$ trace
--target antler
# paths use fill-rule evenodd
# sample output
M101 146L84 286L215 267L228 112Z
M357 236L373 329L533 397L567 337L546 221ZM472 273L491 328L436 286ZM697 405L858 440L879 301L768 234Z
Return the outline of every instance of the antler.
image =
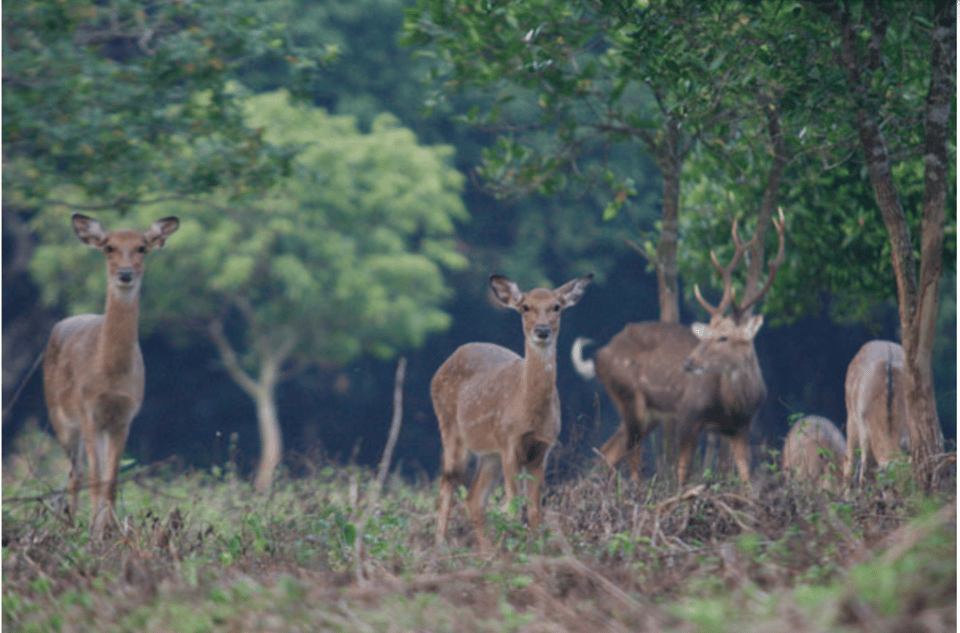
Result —
M732 235L735 247L735 252L729 264L725 268L719 262L713 249L710 254L711 259L721 276L723 283L723 293L719 304L715 307L709 304L701 295L697 284L695 284L694 293L697 300L712 317L722 315L734 300L734 294L731 276L733 269L748 247L752 245L756 236L744 245L738 236L738 222L735 218L732 227Z
M778 212L779 222L777 218L772 219L773 224L778 234L779 242L778 252L775 258L768 263L769 273L766 282L759 290L751 294L749 292L749 288L746 292L742 304L733 303L734 316L739 319L743 315L768 292L782 263L784 258L785 242L785 222L782 208L778 208ZM756 239L756 234L751 242Z
M738 232L738 222L735 218L731 230L735 251L729 264L725 267L720 264L713 249L710 254L712 262L720 274L723 284L723 293L719 304L715 307L704 300L696 283L694 289L694 293L697 300L712 317L722 315L731 304L735 318L739 319L744 314L769 291L778 270L783 261L785 244L784 231L785 223L782 208L778 209L779 221L775 218L772 220L779 237L779 249L776 258L769 263L769 275L763 287L750 295L749 290L741 304L735 300L731 276L734 267L746 251L752 248L757 239L757 233L745 244L740 238Z

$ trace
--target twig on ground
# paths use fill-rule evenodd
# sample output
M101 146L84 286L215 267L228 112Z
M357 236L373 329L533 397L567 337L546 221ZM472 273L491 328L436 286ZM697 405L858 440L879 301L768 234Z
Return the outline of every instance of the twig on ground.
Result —
M406 357L401 357L398 362L395 379L392 420L387 442L379 466L378 475L371 486L365 510L357 527L357 533L355 539L355 569L357 582L361 584L365 582L363 567L363 543L367 524L379 502L382 489L385 483L402 420L402 391L406 367Z

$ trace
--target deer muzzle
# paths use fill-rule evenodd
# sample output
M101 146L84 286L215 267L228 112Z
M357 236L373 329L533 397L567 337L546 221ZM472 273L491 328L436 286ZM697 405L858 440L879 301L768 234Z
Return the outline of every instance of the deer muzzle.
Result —
M117 278L121 283L128 284L132 282L134 278L135 272L133 268L122 268L117 271Z

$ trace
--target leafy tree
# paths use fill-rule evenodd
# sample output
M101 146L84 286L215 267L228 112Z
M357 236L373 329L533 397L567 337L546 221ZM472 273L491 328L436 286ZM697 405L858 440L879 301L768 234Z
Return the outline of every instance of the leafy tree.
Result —
M299 147L291 177L280 180L264 197L242 203L220 193L199 202L139 206L127 219L141 224L157 214L178 213L182 224L165 257L155 259L147 272L142 327L161 327L185 340L193 332L203 333L216 345L228 374L255 402L263 449L254 485L261 490L268 488L281 455L281 440L274 396L278 383L309 364L337 367L368 353L385 359L406 348L422 345L427 335L448 328L449 316L439 307L449 296L443 271L461 269L466 263L453 244L454 222L467 218L459 194L464 178L449 165L453 150L446 146L421 146L411 132L386 113L373 121L369 135L358 132L354 118L330 115L318 108L290 104L288 92L278 91L243 99L248 125L261 131L265 141L282 148ZM63 212L53 210L37 216L36 228L45 246L39 247L31 267L48 303L63 301L71 311L96 310L89 297L103 297L103 275L97 264L67 238L68 223ZM99 217L109 227L122 223L114 212Z
M932 364L939 311L941 270L954 271L956 252L956 218L946 218L945 208L957 206L948 173L955 173L955 133L949 133L955 90L955 5L939 4L817 2L780 4L791 19L772 20L762 12L753 17L778 44L779 53L763 71L782 88L781 105L795 132L785 142L790 170L782 196L793 217L793 232L803 236L792 262L794 283L777 297L779 314L794 314L815 307L825 287L840 293L833 314L847 319L868 314L873 303L892 299L899 306L901 335L907 359L907 388L913 464L919 478L924 478L932 456L943 451L943 437L936 410ZM725 197L755 194L759 188L740 157L742 144L727 143L723 155L701 156L695 170L700 179L688 190L691 206L716 204ZM705 215L691 222L690 236L696 241L717 232L715 216Z
M4 3L3 38L3 131L5 204L26 207L46 201L52 190L65 183L81 187L93 206L125 210L149 194L192 194L222 187L237 195L262 186L284 169L290 155L273 148L244 123L242 110L226 86L240 64L250 57L289 57L301 79L328 55L316 50L298 50L289 43L283 23L266 23L257 4L240 0L155 3L149 5L125 0L83 0L68 2L32 0ZM193 98L201 92L212 96L202 101Z
M306 0L271 0L261 5L274 20L288 24L293 44L309 48L325 44L336 48L338 61L311 77L306 88L314 103L334 113L356 115L359 128L365 132L378 114L387 110L416 132L422 142L446 142L457 146L457 167L469 175L491 137L487 131L458 123L452 113L470 108L474 96L449 97L441 101L431 100L432 89L424 84L432 63L430 59L404 47L397 42L403 22L403 11L413 0L335 0L319 3ZM600 279L615 263L624 234L634 233L639 224L651 224L657 215L653 192L661 186L652 176L655 169L648 159L620 151L614 160L629 162L636 196L612 221L599 224L592 219L608 202L595 190L562 202L550 197L527 198L520 205L509 199L494 201L470 185L465 192L466 204L478 211L460 234L472 262L471 273L457 278L458 293L482 294L491 269L512 276L527 285L540 285L582 274L586 270L596 271ZM256 59L242 69L243 82L255 91L276 88L282 59ZM525 109L523 95L517 95L516 109ZM597 159L586 155L581 160L587 167Z
M605 220L614 216L636 191L636 167L650 157L659 170L662 181L662 210L658 222L658 236L639 247L657 272L661 320L674 323L679 317L678 271L677 262L680 184L684 163L697 139L709 128L727 125L740 115L728 96L749 90L762 97L748 106L760 112L775 95L767 96L743 60L757 58L756 42L736 27L736 7L726 3L686 3L552 2L521 0L493 5L423 2L407 14L407 42L429 47L437 55L436 75L444 80L441 94L468 90L490 96L468 114L468 121L502 131L497 143L485 156L481 171L491 188L499 192L550 192L601 185L606 195ZM763 233L775 208L776 196L770 196L760 229ZM763 261L761 239L751 260ZM631 156L625 161L606 160L620 152ZM779 182L775 178L769 187L774 193Z
M846 111L852 115L874 197L889 235L891 261L895 277L905 359L905 386L913 465L918 480L929 481L931 473L930 459L943 451L943 436L936 408L932 363L939 303L948 185L947 175L956 161L947 152L956 132L950 133L956 86L956 5L950 1L917 11L913 5L890 7L867 1L859 7L836 3L818 5L836 34L831 47L838 70L843 75L847 99ZM899 162L891 149L882 119L900 114L905 102L912 95L896 94L891 90L903 85L903 78L919 70L928 87L922 107L922 143L897 143L915 147L913 157L923 156L923 188L918 262L900 190L905 186L897 182L893 166ZM903 175L919 177L918 171Z
M4 289L23 286L33 241L25 223L43 205L55 200L64 185L81 188L86 197L83 212L114 209L124 212L144 199L193 195L221 187L237 196L261 189L287 170L292 153L271 146L244 123L241 109L226 85L248 58L283 59L289 84L301 86L330 54L319 46L293 46L282 23L267 20L261 6L244 0L144 3L121 0L30 0L23 2L3 2L3 223L5 244L15 256L4 260ZM37 351L34 345L4 346L4 367L25 366ZM28 314L9 321L5 310L5 325L28 331Z
M810 284L811 277L827 280L829 290L883 300L881 282L850 270L877 270L886 257L892 258L908 365L914 463L919 472L942 444L934 406L930 362L944 246L946 199L956 200L946 176L955 165L949 133L955 47L954 8L945 4L854 2L675 3L650 0L635 3L526 0L468 4L422 0L406 19L408 41L432 48L443 93L470 90L490 95L488 105L468 114L470 121L499 128L503 134L482 168L494 187L551 193L566 185L566 177L580 174L579 157L617 143L642 145L657 162L664 180L663 218L657 247L645 248L660 274L661 319L674 321L678 239L695 271L709 266L705 244L729 247L718 227L728 232L730 217L717 209L755 207L760 235L777 204L789 204L787 215L813 234L795 242L776 286L808 301L824 290ZM630 196L629 182L611 169L605 179L583 175L582 182L606 182L611 198L609 213ZM530 94L538 108L515 115L512 106L518 92ZM751 253L747 284L758 279L764 257ZM921 218L918 265L909 227ZM680 207L681 177L690 210ZM826 209L834 220L831 227L819 213ZM918 202L913 210L904 210L905 198Z

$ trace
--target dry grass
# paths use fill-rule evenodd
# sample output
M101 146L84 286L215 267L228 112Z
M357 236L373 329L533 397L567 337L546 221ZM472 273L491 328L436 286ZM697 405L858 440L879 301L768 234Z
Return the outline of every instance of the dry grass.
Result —
M302 477L281 477L270 496L257 497L230 467L210 473L163 467L128 469L119 506L125 528L105 542L88 541L85 524L68 525L53 490L65 477L65 461L49 439L38 432L29 436L3 470L3 625L7 630L40 631L585 631L952 631L956 629L956 528L955 475L930 497L918 494L901 472L893 472L860 494L838 497L810 486L788 482L769 467L759 468L755 495L749 495L739 483L721 478L702 481L678 494L669 484L633 485L591 469L548 487L545 526L531 533L514 514L491 510L488 523L498 553L480 557L462 504L456 504L447 548L433 549L435 488L392 479L380 495L370 497L374 473L350 466L314 462Z

